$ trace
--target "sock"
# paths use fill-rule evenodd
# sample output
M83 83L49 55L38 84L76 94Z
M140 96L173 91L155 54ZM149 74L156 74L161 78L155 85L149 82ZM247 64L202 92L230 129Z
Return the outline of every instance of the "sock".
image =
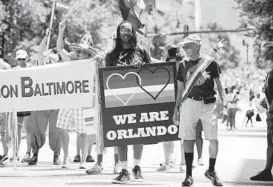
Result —
M38 153L35 153L32 155L37 157L38 155Z
M216 158L210 158L209 161L209 172L214 172L215 170L215 166Z
M186 176L192 176L192 167L194 154L192 153L185 153L185 157L186 167Z
M128 170L128 166L127 161L122 161L120 162L121 164L122 169L124 169Z
M139 159L134 159L134 166L140 166L140 164L141 160Z
M118 163L119 159L119 158L118 154L114 154L114 157L115 165Z
M97 164L101 166L103 158L103 155L102 154L98 154L97 157Z

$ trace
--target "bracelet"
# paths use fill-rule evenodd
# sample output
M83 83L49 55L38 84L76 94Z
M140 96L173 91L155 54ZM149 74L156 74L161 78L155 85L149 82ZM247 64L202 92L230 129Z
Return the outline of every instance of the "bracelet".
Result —
M215 48L212 49L216 52L219 51Z

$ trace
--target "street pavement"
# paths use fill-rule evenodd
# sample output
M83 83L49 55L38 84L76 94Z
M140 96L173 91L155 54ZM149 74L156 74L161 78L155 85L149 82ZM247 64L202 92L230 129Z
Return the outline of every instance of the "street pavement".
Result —
M237 129L231 131L226 129L225 125L219 123L219 152L216 164L216 169L220 179L221 179L226 187L239 186L241 187L256 186L260 187L265 186L273 186L273 182L253 182L249 180L249 177L255 174L259 171L263 169L265 163L266 151L266 127L264 117L261 123L254 122L254 128L250 127L243 127L243 113L238 113L237 125ZM117 175L113 175L114 155L113 148L107 148L103 163L104 169L102 174L92 176L85 174L85 170L79 170L79 164L72 163L70 169L62 169L61 166L52 166L53 152L49 149L48 140L40 151L39 156L39 163L35 166L29 166L18 163L16 169L11 162L5 166L0 168L0 187L23 186L66 186L70 187L91 186L95 187L112 186L119 186L110 182ZM175 142L175 147L174 154L176 159L176 167L173 168L166 172L157 172L156 170L163 159L163 148L162 144L144 146L143 157L141 165L145 181L141 183L134 182L121 186L125 187L130 186L173 187L181 186L181 183L186 174L179 172L180 154L180 147L179 142ZM208 166L208 142L204 140L203 158L205 165L196 167L193 171L193 177L195 181L195 187L206 187L213 186L209 180L204 177L204 173ZM70 156L72 160L75 155L76 151L76 136L73 132L70 137ZM131 145L129 151L129 168L132 168L133 160L133 155ZM20 156L23 157L26 149L26 143L23 139L20 151ZM197 165L196 162L197 153L195 153L194 165ZM93 147L92 155L95 157L95 150ZM87 165L92 168L93 163Z

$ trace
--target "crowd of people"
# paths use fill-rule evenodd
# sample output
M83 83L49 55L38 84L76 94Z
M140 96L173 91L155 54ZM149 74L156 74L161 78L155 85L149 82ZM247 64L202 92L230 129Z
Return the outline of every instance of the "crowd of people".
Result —
M178 46L173 44L166 45L163 56L161 60L176 63L177 70L177 83L178 87L173 119L174 123L179 126L179 132L181 155L180 172L186 172L186 176L182 186L191 186L194 182L192 172L194 153L194 144L196 143L198 154L198 165L204 165L202 155L203 144L202 131L206 140L209 140L209 167L204 174L216 186L222 186L223 184L215 171L218 149L218 119L225 118L230 129L236 128L235 118L238 107L239 95L244 88L243 84L226 85L232 81L222 81L222 72L215 59L206 57L200 54L201 40L197 35L189 35ZM64 169L69 167L69 150L70 146L69 136L71 129L77 132L77 151L73 162L80 162L79 169L86 169L87 174L99 174L103 172L103 150L100 146L97 138L91 135L87 135L84 121L83 108L35 111L23 111L17 113L18 121L18 134L19 142L15 152L19 152L22 128L25 127L27 150L21 162L31 165L38 164L39 151L45 143L47 127L49 131L49 144L52 151L52 164L61 165ZM113 40L112 49L104 56L93 44L92 36L88 32L78 44L70 44L70 53L64 49L64 33L66 26L66 21L59 23L59 30L56 48L46 51L48 32L41 42L39 50L39 57L38 66L47 66L51 64L69 61L73 63L77 60L89 59L97 63L97 67L126 66L133 66L140 67L145 63L154 63L148 52L138 44L136 31L131 23L124 21L117 26L116 36ZM132 180L143 181L144 179L141 169L142 155L144 144L133 145L134 157L134 166L131 173L128 167L128 145L114 147L114 173L119 175L113 179L113 183L121 184L128 183ZM9 133L8 122L11 114L1 113L0 129L3 151L0 161L2 165L9 160ZM174 162L173 154L174 142L163 142L163 149L165 160L156 171L165 171L172 167ZM28 55L25 50L21 49L16 52L17 66L11 68L13 69L28 68ZM91 169L86 168L86 162L95 162L91 154L94 143L96 143L96 164ZM265 177L258 175L258 180L273 179L269 170L272 162L268 161ZM225 43L220 42L208 56L213 56ZM0 64L3 71L12 67L1 59ZM60 159L61 150L63 150L63 159ZM14 159L19 160L19 155L15 155ZM269 161L272 156L269 149ZM96 136L102 136L99 132ZM256 94L256 98L261 97Z

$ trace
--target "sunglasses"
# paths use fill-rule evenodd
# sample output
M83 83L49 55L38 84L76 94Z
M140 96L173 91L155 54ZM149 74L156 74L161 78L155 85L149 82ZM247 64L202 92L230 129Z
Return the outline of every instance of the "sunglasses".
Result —
M21 61L25 61L27 59L25 58L19 58L16 60Z

